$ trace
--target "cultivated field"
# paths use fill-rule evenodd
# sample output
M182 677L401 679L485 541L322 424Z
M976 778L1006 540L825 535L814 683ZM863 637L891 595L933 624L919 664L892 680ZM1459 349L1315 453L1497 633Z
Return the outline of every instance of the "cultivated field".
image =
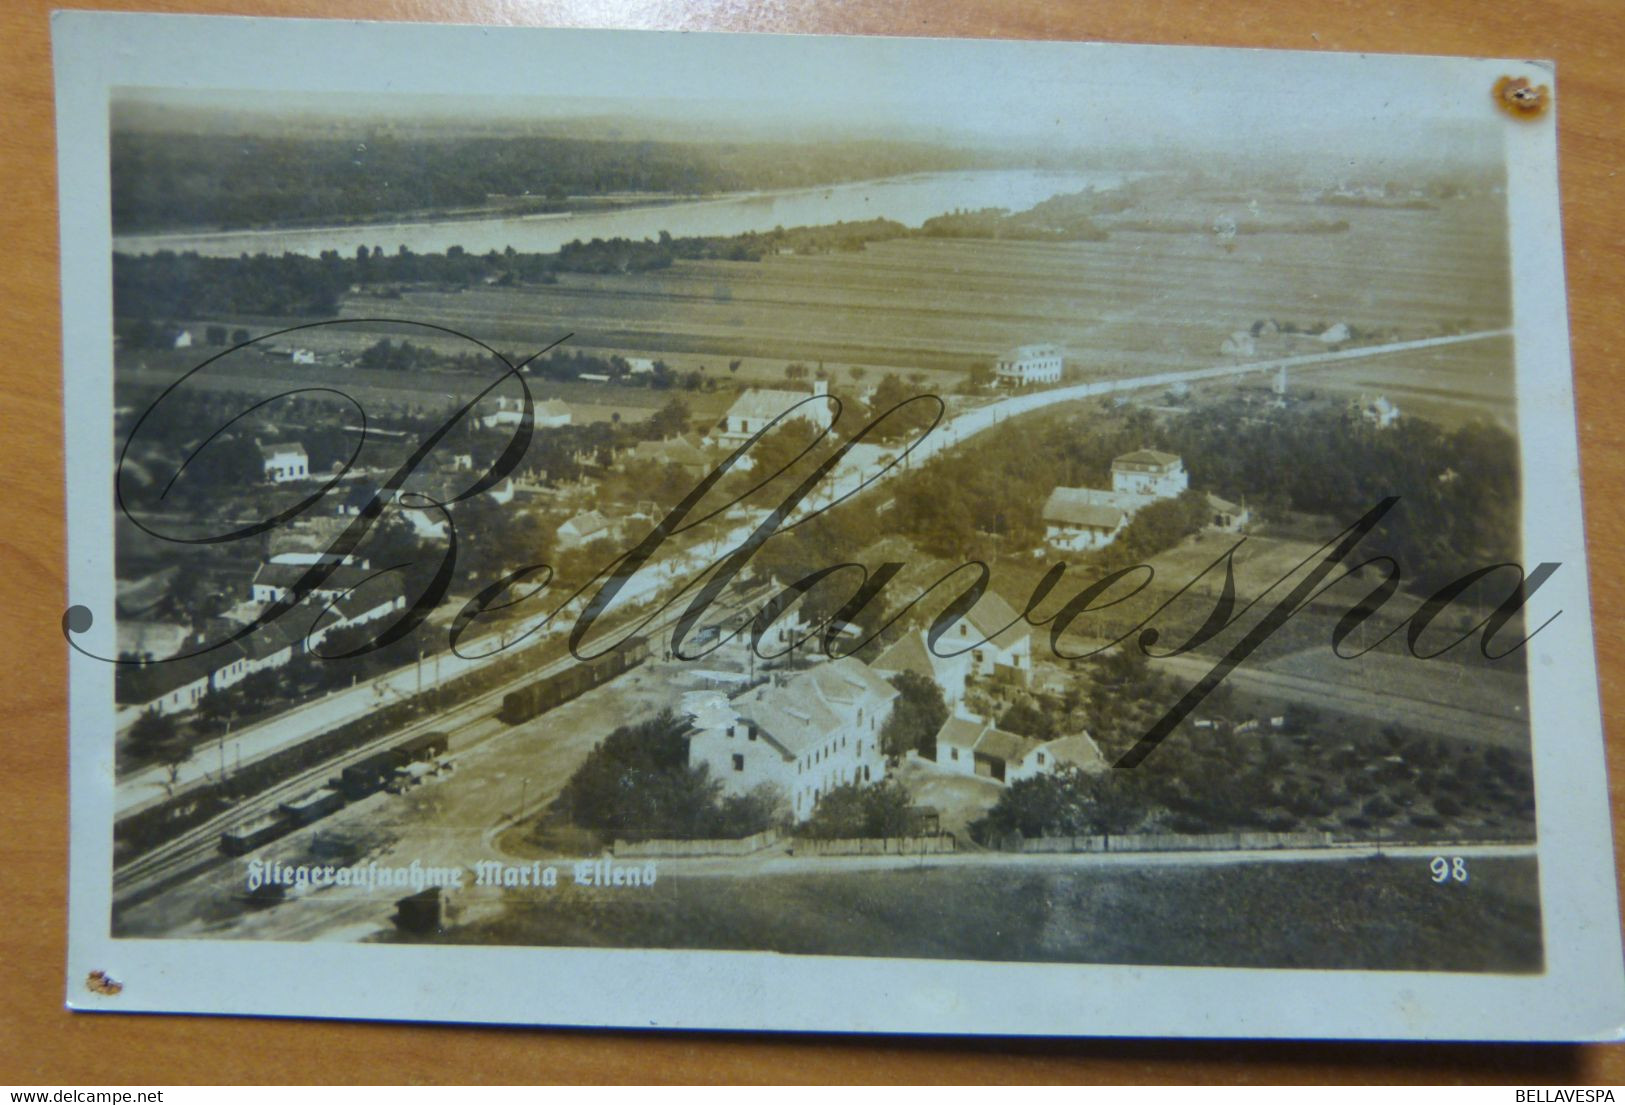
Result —
M1119 229L1103 242L1051 243L915 238L875 244L858 253L771 257L759 262L680 262L665 271L626 275L563 275L558 286L411 294L387 305L354 299L347 314L383 313L454 326L496 343L538 344L569 331L578 347L669 357L687 354L717 375L733 357L747 360L742 373L780 374L785 360L961 371L1023 341L1059 340L1084 372L1114 375L1214 363L1223 337L1264 317L1306 326L1343 320L1357 327L1417 338L1449 328L1498 328L1509 322L1506 246L1493 197L1445 201L1435 210L1326 209L1307 204L1280 206L1298 218L1348 218L1350 231L1330 234L1264 234L1239 237L1229 253L1208 233L1152 233Z

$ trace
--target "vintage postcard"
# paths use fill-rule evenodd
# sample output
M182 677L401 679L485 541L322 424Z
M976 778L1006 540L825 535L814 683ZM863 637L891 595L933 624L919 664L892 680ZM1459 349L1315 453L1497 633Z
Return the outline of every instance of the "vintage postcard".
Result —
M690 1028L1046 1034L1566 1039L1617 1037L1625 994L1584 553L1558 217L1554 73L1536 62L1009 42L556 31L71 13L56 18L70 569L72 848L69 1001L73 1008Z

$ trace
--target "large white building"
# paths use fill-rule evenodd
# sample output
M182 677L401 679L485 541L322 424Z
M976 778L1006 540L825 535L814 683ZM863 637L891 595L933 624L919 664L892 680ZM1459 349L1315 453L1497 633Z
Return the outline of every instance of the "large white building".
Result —
M1177 497L1189 488L1189 477L1180 456L1149 449L1141 449L1115 458L1112 465L1112 490L1117 493L1146 496L1153 500Z
M995 365L996 380L1001 386L1016 387L1034 384L1058 382L1061 378L1064 365L1064 358L1060 347L1052 343L1022 345L999 357Z
M787 799L794 817L804 820L835 786L876 783L883 778L886 764L879 736L899 692L855 657L845 657L758 687L731 700L726 711L709 710L690 738L689 763L707 765L712 778L721 781L724 794L746 794L766 784L777 788Z

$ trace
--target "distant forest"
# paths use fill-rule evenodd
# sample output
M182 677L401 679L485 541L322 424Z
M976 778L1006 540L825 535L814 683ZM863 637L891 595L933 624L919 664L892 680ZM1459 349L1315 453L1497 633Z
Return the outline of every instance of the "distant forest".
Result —
M178 228L220 229L301 223L346 223L416 213L497 205L503 210L554 210L565 197L634 192L693 194L799 187L920 172L985 167L980 155L919 143L871 141L809 144L683 143L544 137L407 138L382 133L364 138L227 136L144 132L114 134L111 141L112 211L115 234Z

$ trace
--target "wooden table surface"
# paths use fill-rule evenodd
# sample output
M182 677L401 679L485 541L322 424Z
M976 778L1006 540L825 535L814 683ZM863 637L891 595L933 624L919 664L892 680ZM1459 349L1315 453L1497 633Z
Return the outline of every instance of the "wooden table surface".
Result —
M4 123L0 133L0 216L7 259L1 268L0 451L7 517L0 543L0 676L11 727L3 757L7 782L0 808L0 1082L78 1086L237 1082L856 1081L903 1082L1494 1082L1522 1084L1625 1081L1625 1050L1615 1047L913 1039L626 1033L203 1018L69 1015L62 1007L67 852L65 654L57 626L66 603L55 163L47 0L11 0L0 11ZM1625 390L1610 382L1625 341L1625 199L1618 180L1625 100L1625 6L1610 0L1509 4L1464 0L1405 5L1314 0L1168 3L819 0L802 5L744 0L620 0L517 3L506 0L185 0L169 3L105 2L87 7L507 24L1069 39L1556 59L1565 239L1596 626L1616 823L1621 819L1625 641L1621 629L1625 472Z

